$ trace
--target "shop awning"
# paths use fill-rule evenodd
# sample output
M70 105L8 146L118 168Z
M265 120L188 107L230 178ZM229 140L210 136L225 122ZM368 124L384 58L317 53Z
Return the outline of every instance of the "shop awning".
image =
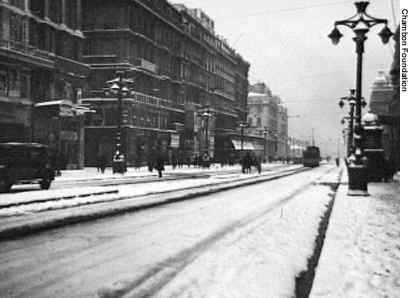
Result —
M51 101L47 101L38 103L33 106L37 109L40 109L45 112L49 112L51 115L65 117L72 117L76 115L82 115L86 113L94 113L95 111L91 109L88 105L82 104L78 105L71 102L67 100L55 100Z
M74 116L73 108L73 104L69 101L65 100L55 100L51 101L47 101L38 103L34 105L34 107L52 115L57 116L63 116L70 117Z
M243 150L256 150L252 142L245 140L243 142ZM235 149L238 150L242 150L242 144L241 140L238 140L232 139L232 143Z

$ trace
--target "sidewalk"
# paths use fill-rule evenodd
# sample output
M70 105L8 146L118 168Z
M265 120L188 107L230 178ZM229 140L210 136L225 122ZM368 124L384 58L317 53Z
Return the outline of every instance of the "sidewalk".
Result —
M347 196L347 176L345 172L341 184L338 190L325 238L324 244L316 271L310 297L314 298L339 297L363 298L400 297L400 209L399 180L388 183L368 183L368 189L370 196L366 197Z

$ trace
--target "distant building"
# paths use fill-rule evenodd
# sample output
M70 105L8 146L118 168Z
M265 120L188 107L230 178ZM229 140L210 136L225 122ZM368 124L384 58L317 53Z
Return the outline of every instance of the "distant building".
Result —
M391 80L393 88L393 97L390 103L390 110L389 108L391 119L391 136L392 134L391 143L392 144L391 151L391 161L395 170L400 170L400 40L400 26L398 25L397 29L394 36L395 42L395 48L392 65L390 71Z
M278 113L277 118L278 122L278 156L281 157L290 157L289 150L290 148L290 144L288 134L288 112L286 107L281 105L279 105Z
M390 78L384 71L379 71L377 76L374 81L371 92L369 104L369 108L371 112L382 117L386 117L390 115L390 105L392 101L393 95L393 87L391 83Z
M374 82L372 87L369 105L370 107L370 112L378 116L378 121L382 124L384 128L382 137L383 141L382 143L386 158L391 159L393 156L393 141L395 137L393 123L394 119L392 115L391 106L393 100L394 94L394 90L389 76L383 71L379 71L377 76Z
M81 62L81 51L84 37L81 31L81 0L72 1L60 0L47 1L43 0L1 0L0 6L0 142L15 141L35 141L50 145L62 158L64 167L78 168L83 165L83 152L84 144L82 118L77 101L89 70L88 66Z
M264 82L259 82L249 87L248 106L248 121L249 127L248 132L264 137L264 154L268 157L272 158L282 157L286 157L287 147L287 110L281 105L281 101L278 96L272 95L271 91Z

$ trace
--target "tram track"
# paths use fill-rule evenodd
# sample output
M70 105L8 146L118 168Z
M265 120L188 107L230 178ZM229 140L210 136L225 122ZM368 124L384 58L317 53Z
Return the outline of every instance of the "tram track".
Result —
M234 181L226 181L193 187L187 187L174 190L155 192L138 196L134 195L126 196L115 196L108 200L96 201L92 203L56 209L49 208L40 212L33 212L12 216L0 216L0 240L6 240L12 238L16 238L36 232L73 224L124 214L130 212L135 212L157 207L173 203L192 199L240 187L244 187L255 184L288 177L295 175L312 169L302 167L297 169L285 169L276 173L252 177L248 177ZM0 208L0 211L4 211L4 208Z
M16 207L34 205L53 202L73 200L81 198L111 196L102 200L95 200L89 204L99 203L117 200L121 200L133 198L137 198L151 195L171 193L177 191L181 191L193 189L199 189L205 187L225 185L234 181L221 181L219 182L212 182L199 185L184 187L177 189L158 191L151 191L146 193L134 195L134 194L125 196L119 195L119 189L114 189L104 190L67 195L61 195L54 197L36 199L12 202L0 202L0 211L6 209ZM294 169L282 169L274 173L263 174L262 177L287 173L296 171ZM111 184L114 186L121 186L127 184L139 184L144 182L142 180L134 183L130 182L131 183ZM236 180L238 181L247 181L256 177L246 177ZM228 175L238 173L234 171L228 171L220 174ZM154 182L152 181L144 181L147 183ZM184 177L182 179L188 179L190 178ZM180 180L179 178L174 180ZM69 208L74 206L68 206Z

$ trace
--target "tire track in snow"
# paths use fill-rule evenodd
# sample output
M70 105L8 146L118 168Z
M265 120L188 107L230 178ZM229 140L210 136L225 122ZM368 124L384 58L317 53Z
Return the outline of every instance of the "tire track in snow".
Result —
M222 229L206 238L190 248L184 250L176 255L158 263L137 279L128 283L117 289L100 289L97 295L102 298L129 297L140 297L138 298L153 297L158 292L176 276L201 255L215 244L221 239L239 229L243 229L255 223L256 224L261 218L286 204L296 196L304 191L317 180L336 169L333 168L321 173L317 177L306 183L291 193L280 200L268 205L253 213L226 226ZM252 227L249 231L254 231Z

